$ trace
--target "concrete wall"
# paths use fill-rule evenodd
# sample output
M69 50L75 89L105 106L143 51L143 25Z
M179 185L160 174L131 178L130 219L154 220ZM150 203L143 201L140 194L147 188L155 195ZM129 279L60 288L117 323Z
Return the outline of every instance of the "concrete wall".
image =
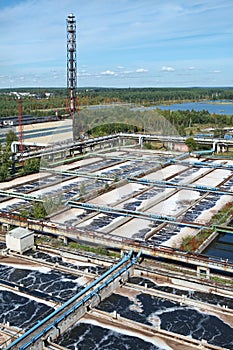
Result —
M183 143L175 143L173 149L175 151L184 152L188 152L188 150L189 150L187 145Z

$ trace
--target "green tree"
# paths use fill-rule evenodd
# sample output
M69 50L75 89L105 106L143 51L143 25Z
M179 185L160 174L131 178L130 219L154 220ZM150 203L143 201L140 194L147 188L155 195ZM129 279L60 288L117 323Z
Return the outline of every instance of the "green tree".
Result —
M21 175L26 175L38 172L40 168L40 160L38 158L34 158L32 159L26 160L24 165L21 171Z
M36 219L45 218L47 215L47 213L44 206L42 202L35 202L33 208L33 217Z
M62 195L57 195L59 196L52 197L48 197L44 198L44 207L47 213L47 215L51 215L51 214L56 212L62 209L63 205L62 199Z
M191 152L195 150L198 150L198 145L196 141L191 137L190 137L186 139L185 143L188 147L189 148L189 152Z
M6 145L12 145L10 144L14 141L18 141L18 138L14 132L15 131L10 130L6 135Z
M79 191L81 196L84 196L86 193L86 187L84 183L82 183L81 182Z
M10 175L9 170L8 164L7 163L3 163L0 167L0 182L6 181Z
M218 129L220 128L214 130L214 136L215 138L220 137L218 138L223 137L224 137L225 131L224 129Z

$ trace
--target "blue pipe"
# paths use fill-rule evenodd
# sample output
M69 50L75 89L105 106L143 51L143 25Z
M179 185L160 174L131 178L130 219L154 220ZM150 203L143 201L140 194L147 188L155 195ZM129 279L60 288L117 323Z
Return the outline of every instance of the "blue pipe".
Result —
M167 187L174 188L178 188L192 190L197 190L207 192L213 192L218 193L222 195L226 194L229 195L233 195L233 192L229 191L222 191L217 187L210 187L202 185L196 185L188 184L190 185L185 185L174 183L170 181L166 181L152 180L143 179L127 178L127 181L139 183L149 185L153 184L157 186ZM168 217L169 219L170 221L170 217Z
M85 287L84 289L64 303L61 307L54 311L49 315L39 322L26 332L20 337L11 343L6 349L7 350L11 349L32 333L52 318L58 314L65 308L71 304L76 300L95 286L126 262L131 259L133 254L133 250L131 250L128 254L123 257L122 260L112 267L102 275L96 280L92 282L89 286ZM44 330L41 332L21 347L18 349L22 350L26 349L28 346L34 342L35 337L40 337L44 334ZM52 324L46 328L47 331L48 330L53 327L53 324ZM57 320L61 320L65 317L63 315Z
M20 346L20 350L24 350L45 334L47 331L54 327L55 324L57 324L79 307L83 305L83 301L85 302L89 300L91 297L92 291L90 294L86 296L83 300L79 301L75 306L68 310L65 314L60 317L49 326L30 340L28 343L21 347ZM123 273L129 269L132 265L136 263L141 254L141 250L136 257L132 258L132 261L130 262L113 276L112 276L105 282L99 287L98 286L97 290L101 290L108 286L112 281L118 277Z
M76 202L71 200L66 203L66 205L70 205L72 207L83 208L87 208L91 210L106 212L115 212L118 214L125 216L131 216L143 218L151 218L157 220L173 221L177 220L173 217L160 215L154 214L146 214L143 212L130 210L122 209L115 209L111 207L100 206L91 204L83 203Z

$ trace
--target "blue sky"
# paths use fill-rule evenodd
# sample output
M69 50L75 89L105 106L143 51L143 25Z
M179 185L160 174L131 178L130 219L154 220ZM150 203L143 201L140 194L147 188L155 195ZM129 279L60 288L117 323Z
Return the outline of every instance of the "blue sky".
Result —
M39 87L56 86L66 87L66 18L71 12L75 15L77 22L77 41L78 85L83 87L90 86L122 87L233 86L233 0L92 0L0 0L0 88L9 87L37 86Z

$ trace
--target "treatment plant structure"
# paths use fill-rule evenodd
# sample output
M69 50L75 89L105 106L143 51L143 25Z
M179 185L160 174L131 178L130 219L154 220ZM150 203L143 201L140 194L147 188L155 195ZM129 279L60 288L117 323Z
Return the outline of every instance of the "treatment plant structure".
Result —
M133 295L146 295L150 298L178 304L179 309L202 310L227 320L228 326L233 328L232 289L227 281L233 273L233 260L209 256L202 253L212 240L216 239L221 231L232 233L231 223L227 226L211 222L211 218L225 205L233 200L233 178L232 173L233 161L229 159L202 158L198 161L187 153L151 151L142 148L142 143L133 141L128 137L106 137L96 140L85 139L82 143L84 152L80 153L80 146L73 153L68 150L40 151L42 160L40 173L26 176L1 184L0 220L3 230L9 231L14 226L27 229L27 233L35 236L35 247L26 252L14 248L15 243L8 241L6 248L4 235L2 235L0 268L2 272L0 284L0 290L4 298L31 298L51 306L50 313L30 323L30 328L23 334L13 327L23 328L16 314L7 324L1 323L2 349L62 349L57 341L80 321L87 320L124 332L124 327L137 337L149 339L156 344L164 344L175 350L183 348L196 349L228 349L208 342L161 328L157 318L156 325L147 325L125 318L117 307L113 314L99 309L104 301L113 295L134 300L133 310L141 310ZM192 253L178 248L186 235L198 235L203 229L211 232L198 251ZM30 217L36 203L43 203L47 211L47 216L43 218ZM183 296L186 288L214 299L207 302L192 299L192 295ZM91 253L69 248L70 242L76 242L77 246L92 247L96 253ZM149 288L146 284L155 282L169 287L166 291ZM134 279L147 279L144 287L138 283L131 285ZM83 283L81 290L74 288L74 279ZM59 280L59 284L53 280L57 274L64 274ZM107 255L100 256L97 252L101 248ZM56 286L52 294L48 282ZM76 265L91 267L82 271ZM171 292L174 288L180 290L176 296ZM110 257L113 252L119 256L115 259ZM18 239L26 239L20 232ZM60 294L63 288L64 299ZM215 299L219 305L213 305ZM216 283L216 276L221 283ZM92 273L95 265L96 273Z
M78 341L90 342L93 327L98 327L111 332L100 337L100 343L111 337L112 330L119 332L118 343L127 334L136 339L134 344L143 341L144 345L150 343L157 349L179 350L184 349L222 350L233 349L233 293L231 281L233 273L233 258L213 256L204 253L210 244L219 239L219 232L232 235L233 229L229 212L224 212L225 223L219 221L217 214L233 203L233 159L215 157L214 152L233 147L233 140L224 140L198 138L198 142L213 145L210 150L191 154L177 150L186 150L185 138L160 135L132 134L117 134L71 141L71 123L61 124L57 133L66 134L66 141L50 143L44 135L34 140L36 130L28 129L28 138L32 132L32 139L27 142L22 137L22 127L19 131L21 142L13 142L11 148L16 163L19 155L23 161L39 158L41 162L40 172L0 183L0 222L2 229L0 245L0 293L2 298L0 332L0 347L5 350L58 350L70 348L69 342L81 323L85 332L72 341L71 347L79 348ZM70 14L67 19L67 86L69 93L70 122L75 123L77 78L76 39L76 22L74 14ZM206 236L201 245L193 251L186 250L181 246L187 237L193 241L204 232ZM145 142L166 143L167 151L153 151L144 148ZM163 325L162 314L171 314L167 327ZM195 330L202 327L200 336ZM86 324L90 326L90 331L85 331ZM26 146L22 154L22 142ZM188 313L186 323L183 317Z

